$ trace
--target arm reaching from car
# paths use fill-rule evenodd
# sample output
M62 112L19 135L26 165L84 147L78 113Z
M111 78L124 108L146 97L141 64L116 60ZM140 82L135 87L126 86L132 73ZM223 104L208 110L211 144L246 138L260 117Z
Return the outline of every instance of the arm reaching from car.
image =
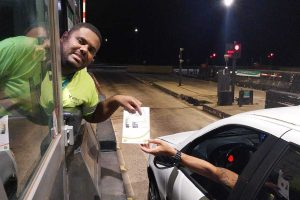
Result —
M120 95L116 95L109 98L102 102L98 103L98 104L95 111L90 115L86 116L85 118L88 122L95 123L99 122L104 121L110 117L120 106L124 108L126 110L131 113L135 113L138 112L141 116L141 108L140 108L142 104L140 101L135 98L131 96Z
M206 177L218 183L220 183L232 188L234 187L236 183L238 178L238 174L227 169L219 167L217 167L206 161L192 156L190 156L184 153L181 153L181 164L187 167L201 175ZM148 144L145 144L141 145L141 149L145 152L151 154L155 156L160 155L174 156L176 154L177 150L169 145L168 143L163 141L159 139L150 139ZM157 145L151 148L149 144L151 144L149 143L155 144Z

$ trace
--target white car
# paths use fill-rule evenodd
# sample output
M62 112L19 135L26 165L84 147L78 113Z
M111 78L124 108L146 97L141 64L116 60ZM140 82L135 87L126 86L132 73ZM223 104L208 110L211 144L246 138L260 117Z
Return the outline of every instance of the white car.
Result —
M161 137L162 140L166 141L174 147L182 152L205 160L217 166L226 168L239 174L238 180L233 190L202 176L181 165L164 169L159 169L153 164L154 156L150 155L149 160L148 172L149 180L149 199L162 200L196 200L213 199L248 200L252 199L265 200L271 199L276 200L280 199L293 200L300 200L300 106L279 108L259 110L240 114L215 122L200 130L180 133Z

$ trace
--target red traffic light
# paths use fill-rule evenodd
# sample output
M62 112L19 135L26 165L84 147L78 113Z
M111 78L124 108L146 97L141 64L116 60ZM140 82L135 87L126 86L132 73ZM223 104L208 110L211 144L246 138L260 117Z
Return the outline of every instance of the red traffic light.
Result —
M235 42L234 43L234 47L233 52L234 50L233 57L233 58L237 59L241 57L241 52L242 46L241 48L241 43Z
M229 55L229 58L237 59L241 57L241 53L242 47L241 43L235 41L232 43L227 43L225 47L225 54Z
M234 46L234 50L237 51L240 49L240 45L239 44L235 44Z
M217 54L216 53L212 53L210 56L211 59L216 58Z
M231 55L235 52L233 50L227 50L227 54Z
M275 53L274 55L274 53L269 53L267 57L270 59L274 58Z

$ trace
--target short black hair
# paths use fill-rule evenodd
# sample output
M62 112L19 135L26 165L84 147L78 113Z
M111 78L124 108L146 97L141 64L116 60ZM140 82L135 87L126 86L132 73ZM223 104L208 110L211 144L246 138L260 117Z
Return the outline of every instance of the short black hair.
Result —
M95 33L98 37L100 41L100 44L102 44L102 37L100 31L93 25L89 23L83 22L81 23L75 24L69 31L70 34L77 30L82 29L80 28L85 28L89 29Z
M44 28L46 32L48 32L47 28L47 24L44 22L35 22L31 24L26 28L25 32L24 30L24 35L27 35L32 29L42 27L40 28Z

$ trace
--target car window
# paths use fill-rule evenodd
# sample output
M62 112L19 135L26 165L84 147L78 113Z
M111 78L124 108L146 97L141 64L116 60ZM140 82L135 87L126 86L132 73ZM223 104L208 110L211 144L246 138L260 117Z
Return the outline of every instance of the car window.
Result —
M10 1L0 1L0 14L1 12L0 27L0 139L0 180L4 187L8 199L18 199L31 182L31 179L37 171L38 166L42 163L42 159L50 144L53 138L49 135L53 120L61 118L50 108L48 113L44 112L46 108L42 106L40 101L41 93L46 93L49 99L53 99L53 88L51 83L47 88L41 89L43 80L47 78L52 80L52 76L46 74L52 74L52 61L51 56L55 51L56 47L50 44L51 33L50 28L49 5L48 1L34 0L19 1L14 0ZM52 113L56 114L52 118Z
M238 126L226 126L213 131L209 133L204 136L199 138L192 143L184 150L187 154L203 159L211 163L216 166L228 169L240 175L251 158L258 148L266 139L268 134L248 127ZM221 184L219 184L188 169L184 169L188 174L193 182L203 191L209 198L214 199L226 199L230 193L231 189Z
M289 149L285 153L280 160L271 171L271 172L257 195L256 199L261 200L267 199L278 200L296 200L300 199L300 147L295 145L291 145Z

